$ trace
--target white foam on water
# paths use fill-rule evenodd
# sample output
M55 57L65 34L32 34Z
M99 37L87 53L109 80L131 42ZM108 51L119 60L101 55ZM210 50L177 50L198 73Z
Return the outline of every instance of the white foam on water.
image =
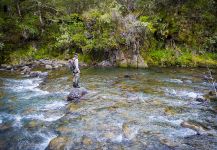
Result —
M196 97L202 94L200 93L193 92L185 91L181 91L177 94L181 96L179 97L185 96L183 97L194 98L192 99L198 98Z
M4 112L4 116L2 113L0 117L3 118L6 118L13 121L13 127L18 127L18 128L22 127L22 120L25 119L34 119L44 121L50 122L55 121L63 117L64 115L65 114L61 114L55 115L55 114L52 116L47 116L49 117L42 115L44 114L38 114L23 116L19 115L5 114ZM4 120L0 119L0 125L3 122L3 121Z
M166 94L166 95L173 96L175 96L183 98L189 98L193 99L197 98L197 97L202 95L202 93L190 91L184 90L178 91L180 90L171 89L167 89L165 90Z
M1 113L0 116L0 124L3 123L4 118L5 119L11 121L13 121L13 127L21 127L22 126L21 122L22 118L20 115L16 115L5 113Z
M175 96L177 94L176 90L172 89L165 88L167 89L165 89L166 95L170 95Z
M165 81L173 83L178 83L179 84L183 83L183 81L179 79L167 79L169 80L165 80Z
M13 127L21 127L22 126L21 119L22 121L22 117L19 115L14 115L15 123L14 122Z
M184 121L181 119L173 120L169 120L169 119L163 116L150 116L148 117L150 121L154 121L161 122L170 123L171 125L180 126L180 124Z
M197 132L191 129L187 128L179 128L181 129L176 130L178 129L168 132L169 133L168 136L173 138L176 137L182 137L182 138L194 135L198 134L197 133Z
M44 121L52 122L58 120L64 116L65 115L59 115L59 116L45 117L41 119Z
M50 110L53 109L51 110L59 109L65 106L66 106L67 102L63 101L55 101L55 102L48 104L47 104L41 109L46 110Z
M22 92L31 91L36 92L41 95L42 94L47 94L50 92L40 90L38 87L43 80L39 78L34 78L30 79L17 80L13 79L6 79L6 88L10 89L15 92Z
M35 146L36 148L36 150L45 150L48 146L51 140L57 137L57 135L53 134L49 133L51 134L40 134L40 136L44 139L42 143Z
M123 138L122 134L118 135L116 137L111 139L112 142L120 142L118 143L122 142Z
M60 115L46 116L45 116L42 114L35 114L33 115L28 115L23 117L23 118L30 119L34 119L43 121L52 122L58 120L64 116L64 114Z

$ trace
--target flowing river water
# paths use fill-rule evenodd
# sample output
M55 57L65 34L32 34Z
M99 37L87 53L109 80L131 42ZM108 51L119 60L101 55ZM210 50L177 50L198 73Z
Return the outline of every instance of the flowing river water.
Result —
M72 86L72 80L70 72L66 69L50 71L46 81L40 78L31 78L8 72L0 72L0 149L19 150L42 150L48 148L49 143L52 139L56 139L53 143L55 149L65 149L127 149L132 150L137 149L160 150L174 149L187 150L209 149L212 150L217 149L217 104L213 102L200 103L195 100L196 96L203 95L209 91L211 84L201 79L207 69L180 69L167 68L163 69L156 68L143 70L117 69L90 69L82 69L81 82L81 86L88 90L88 94L84 97L82 101L76 104L67 102L66 98L69 93ZM184 127L180 124L191 121L198 126L198 131L192 128Z

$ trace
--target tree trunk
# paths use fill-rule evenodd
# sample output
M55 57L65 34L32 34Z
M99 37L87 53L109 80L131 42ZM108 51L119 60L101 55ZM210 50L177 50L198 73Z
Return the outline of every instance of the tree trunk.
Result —
M43 27L44 29L44 24L41 11L41 6L39 5L41 5L38 1L37 5L38 3L38 11L39 19L41 27L41 33L45 32L44 31Z
M17 12L19 16L20 18L21 16L21 12L19 4L19 0L17 0L16 3Z

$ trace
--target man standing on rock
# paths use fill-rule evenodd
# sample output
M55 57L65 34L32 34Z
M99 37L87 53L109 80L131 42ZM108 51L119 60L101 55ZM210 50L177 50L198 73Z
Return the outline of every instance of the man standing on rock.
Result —
M76 53L75 52L74 57L72 60L69 60L69 67L73 74L73 87L76 88L81 88L79 86L80 72L78 60L78 54Z

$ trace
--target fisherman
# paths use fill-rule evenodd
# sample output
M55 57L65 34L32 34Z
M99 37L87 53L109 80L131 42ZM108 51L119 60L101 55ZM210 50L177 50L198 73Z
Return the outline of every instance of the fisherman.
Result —
M69 60L69 67L73 74L73 87L76 88L80 88L79 83L80 76L80 72L78 60L78 55L79 54L75 53L73 59L71 60Z

